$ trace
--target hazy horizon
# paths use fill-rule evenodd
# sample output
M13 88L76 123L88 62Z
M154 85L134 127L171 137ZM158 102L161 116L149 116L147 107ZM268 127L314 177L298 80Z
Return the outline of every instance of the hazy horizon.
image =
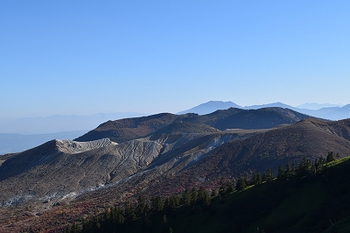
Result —
M40 116L33 116L18 118L0 118L0 133L7 134L33 135L38 134L67 133L75 131L88 131L109 120L116 120L126 118L146 116L165 112L167 111L159 111L161 112L149 113L123 112L105 113L99 113L88 115L62 115ZM225 101L212 100L200 103L187 109L183 109L178 112L169 112L173 114L183 114L192 109L205 106L204 114L209 113L218 109L222 109L223 105L226 108L239 106L243 109L258 108L272 105L280 107L280 104L290 106L295 110L312 110L310 115L318 113L312 111L315 110L322 110L323 108L336 107L341 107L344 105L324 103L323 104L317 103L311 103L307 102L298 106L292 106L287 103L278 102L270 103L265 103L261 105L256 105L242 106L239 104L232 101ZM350 113L346 112L340 114L332 113L328 110L324 116L318 116L319 117L327 119L332 119L325 116L333 115L334 120L342 119L346 116L350 117ZM232 103L236 106L227 105L227 103ZM307 111L306 114L310 114Z
M327 103L345 105L349 103L350 69L349 65L350 17L348 13L350 2L344 0L335 2L303 1L288 2L275 0L267 2L246 1L242 2L228 1L191 1L105 2L67 1L52 2L42 1L8 1L0 4L0 73L2 84L0 95L0 119L15 119L27 117L45 117L57 115L70 115L85 116L100 113L133 112L148 114L163 112L176 113L211 100L231 101L242 106L280 102L293 106L298 106L305 103Z

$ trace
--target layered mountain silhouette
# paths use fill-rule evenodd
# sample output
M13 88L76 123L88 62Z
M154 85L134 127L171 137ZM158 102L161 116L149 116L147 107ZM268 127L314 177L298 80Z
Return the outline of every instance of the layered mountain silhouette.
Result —
M243 109L257 109L275 107L286 108L308 115L315 117L332 120L338 120L350 118L350 104L346 105L342 107L329 105L323 104L325 105L315 104L306 104L296 107L295 107L279 102L259 105L245 106L244 107L232 102L214 101L210 101L187 110L179 112L179 114L190 113L196 113L202 115L208 114L213 112L219 110L227 109L231 107ZM317 108L318 105L321 108Z
M27 132L26 134L0 133L0 154L19 152L34 147L54 138L69 139L75 138L83 133L82 131L86 132L93 127L108 119L119 119L134 116L142 116L146 114L138 113L125 113L103 114L102 113L89 116L56 116L36 118L28 118L13 120L1 121L0 124L3 131ZM350 104L342 107L330 104L326 104L308 103L295 107L279 102L267 104L247 106L243 107L230 101L225 102L221 101L209 101L209 102L201 104L191 109L179 112L180 115L190 113L195 113L201 115L211 114L217 110L225 110L229 108L250 109L257 109L275 107L286 108L308 115L315 117L332 120L338 120L345 119L350 117ZM83 129L79 134L78 131L72 131L70 130ZM45 132L60 132L58 133L49 133L42 134ZM39 133L41 134L33 134L33 132Z
M220 177L234 178L244 174L249 175L256 171L263 172L269 167L276 173L278 166L290 162L298 163L305 157L312 159L326 156L329 150L341 158L350 154L350 120L330 121L316 118L288 109L274 107L248 110L236 108L220 110L205 115L191 114L175 114L165 113L142 117L130 118L106 122L75 140L52 140L32 149L19 153L0 156L0 184L2 188L0 195L0 211L2 215L0 222L7 220L8 212L1 212L5 208L20 206L36 206L35 213L56 205L62 201L76 203L89 203L89 206L125 200L130 197L142 194L150 196L177 193L187 188L202 186L209 188L217 187Z
M210 114L204 115L191 114L177 115L168 113L164 113L145 117L122 119L123 120L109 121L102 124L95 129L76 139L76 141L86 141L95 140L107 137L116 142L120 142L132 139L146 136L164 128L165 127L170 127L178 132L181 127L178 125L191 123L193 127L192 128L192 132L197 133L202 133L214 130L207 127L212 127L220 131L231 129L265 129L275 127L280 125L293 123L309 117L292 110L279 108L268 108L253 110L246 110L235 108L230 108L226 110L218 110ZM177 127L171 127L170 124L177 124ZM188 133L190 129L186 129L184 133Z

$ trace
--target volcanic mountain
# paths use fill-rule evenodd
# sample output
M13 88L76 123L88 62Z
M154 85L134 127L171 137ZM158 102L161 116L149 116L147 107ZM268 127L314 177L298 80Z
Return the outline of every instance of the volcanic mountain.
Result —
M250 174L257 171L262 172L269 168L276 172L279 165L284 165L287 161L298 163L304 156L310 158L325 157L330 150L342 157L350 154L350 120L330 121L312 118L289 109L273 108L254 110L245 110L232 108L227 110L219 110L213 113L201 116L194 114L177 115L165 113L146 117L124 119L105 123L74 141L64 140L53 140L35 148L16 154L1 156L0 177L0 184L2 188L0 195L1 214L0 222L6 222L10 217L8 208L17 208L30 205L35 207L33 213L40 213L46 208L51 208L61 202L84 203L94 208L105 204L109 205L143 193L149 196L158 195L169 195L185 189L201 185L208 188L217 187L220 177L234 178L241 174ZM73 217L81 217L79 212L70 211Z
M123 120L109 121L102 124L95 129L76 139L76 141L89 141L109 137L112 141L121 142L137 138L144 137L164 128L174 123L192 123L192 126L195 124L200 127L191 127L194 133L213 131L213 129L204 128L204 126L216 128L216 130L239 129L266 129L285 124L291 124L309 117L309 116L288 109L278 108L266 108L254 110L246 110L235 108L230 108L226 110L218 110L210 114L201 116L196 114L192 114L176 115L168 113L164 113L145 117L122 119ZM177 131L179 131L179 127L171 127Z

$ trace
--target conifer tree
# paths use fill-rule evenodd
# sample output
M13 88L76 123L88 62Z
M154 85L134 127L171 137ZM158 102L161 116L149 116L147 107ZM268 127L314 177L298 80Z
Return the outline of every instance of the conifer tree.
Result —
M206 206L210 205L210 197L208 191L205 190L204 187L201 186L198 190L198 200L200 204L204 204Z
M326 160L328 162L334 161L335 160L334 153L331 151L329 152L328 153Z
M262 178L260 173L258 172L254 174L252 178L252 182L251 183L255 185L258 185L262 183Z
M285 174L286 172L282 165L280 165L278 169L278 173L277 178L280 179L285 177Z
M237 178L236 185L236 190L239 191L244 190L246 187L247 186L244 179L240 176Z
M124 206L125 219L128 221L132 221L136 219L135 207L134 206L130 204L131 203L127 201Z
M222 176L220 180L220 184L219 191L218 192L220 196L221 196L225 195L226 191L226 186L224 180L224 179Z
M190 191L186 189L183 193L182 196L181 201L183 205L188 206L191 204L192 196L191 198L191 193Z
M262 180L268 182L272 181L274 177L272 171L271 167L270 169L269 167L263 175Z
M138 199L136 209L136 214L139 216L145 215L148 212L149 208L148 204L147 204L145 199L141 196L139 196Z
M179 205L180 207L180 200L179 196L171 195L173 196L171 196L167 198L166 199L164 203L164 209L169 213L170 213L175 210Z
M287 175L291 172L291 166L289 161L287 161L286 166L286 170L285 171Z
M198 199L198 194L196 190L194 189L196 188L192 188L191 191L191 203L196 203Z
M159 196L155 196L157 197L153 197L151 200L151 209L155 212L159 212L163 210L164 208L164 203L161 197Z

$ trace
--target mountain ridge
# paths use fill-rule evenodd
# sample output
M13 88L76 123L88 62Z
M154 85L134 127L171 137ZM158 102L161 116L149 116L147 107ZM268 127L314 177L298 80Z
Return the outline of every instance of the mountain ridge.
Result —
M196 113L200 115L204 115L221 109L227 109L232 107L235 108L243 108L233 102L229 101L223 102L225 101L209 101L205 103L203 103L190 109L179 112L176 114L179 114Z
M292 110L279 108L275 108L253 109L249 110L234 108L230 108L226 110L218 110L212 113L204 115L190 114L177 115L168 113L164 113L138 118L131 118L107 122L102 124L95 129L80 137L75 139L77 141L84 141L95 140L107 137L116 142L120 142L146 136L175 122L188 122L199 125L208 125L205 127L212 127L218 130L237 129L257 129L270 128L285 124L290 124L309 117L308 115L302 114Z
M312 108L310 109L302 107L307 104L296 107L286 104L279 102L258 105L244 106L244 107L229 101L230 102L214 101L208 101L210 102L203 103L190 109L179 112L180 113L194 113L202 115L209 114L217 110L228 109L229 107L224 108L223 103L231 103L235 105L234 107L242 109L256 109L273 107L277 107L286 108L308 115L319 118L327 119L332 120L339 120L343 119L350 118L350 104L345 105L341 107L334 105L336 106L327 105L329 106L319 105L324 107L317 109Z

